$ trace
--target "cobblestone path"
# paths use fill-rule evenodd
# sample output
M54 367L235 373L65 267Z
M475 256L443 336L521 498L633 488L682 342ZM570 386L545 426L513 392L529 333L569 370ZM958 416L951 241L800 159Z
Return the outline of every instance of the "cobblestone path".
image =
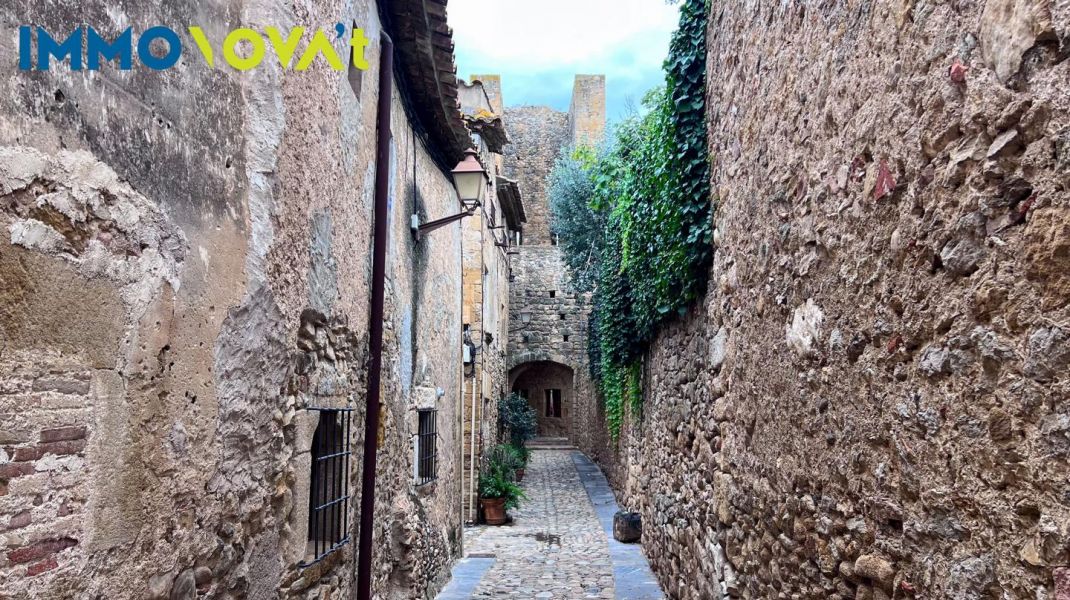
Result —
M438 599L468 598L481 599L522 598L527 599L609 599L622 597L615 590L614 567L606 531L600 522L569 451L557 450L534 450L522 485L528 497L519 508L509 512L515 521L510 525L498 527L482 526L467 529L465 542L467 561L485 561L492 556L494 561L477 572L478 583L463 592L448 587ZM476 566L460 565L454 572L454 579L470 577Z

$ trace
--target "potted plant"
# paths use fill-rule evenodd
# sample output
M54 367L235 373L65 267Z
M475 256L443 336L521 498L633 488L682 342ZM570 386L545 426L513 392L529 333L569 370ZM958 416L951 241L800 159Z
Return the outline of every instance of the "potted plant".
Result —
M517 482L522 481L525 473L526 466L530 460L530 450L524 446L515 446L511 445L510 448L515 453L518 467L517 465L515 472Z
M501 398L499 402L499 418L500 426L504 431L510 444L518 448L523 448L528 440L535 436L538 429L537 412L531 407L527 399L515 392Z
M480 496L486 522L492 525L502 525L508 521L507 510L519 506L519 502L526 497L519 485L514 480L517 455L509 446L501 445L493 449L488 455L480 473L479 484Z

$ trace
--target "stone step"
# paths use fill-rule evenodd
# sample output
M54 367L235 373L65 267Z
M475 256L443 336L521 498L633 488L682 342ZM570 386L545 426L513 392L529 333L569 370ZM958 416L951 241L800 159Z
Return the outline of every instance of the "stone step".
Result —
M566 438L559 438L541 437L530 440L526 443L526 447L532 450L574 450L577 448Z

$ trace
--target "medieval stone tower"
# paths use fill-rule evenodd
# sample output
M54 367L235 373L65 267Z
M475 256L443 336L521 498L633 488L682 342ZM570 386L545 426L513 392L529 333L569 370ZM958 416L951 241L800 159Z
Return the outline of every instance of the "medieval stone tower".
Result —
M576 75L569 113L563 113L540 105L505 109L505 119L512 142L505 150L504 169L508 176L517 179L525 201L527 221L511 265L513 280L510 290L510 329L508 353L509 380L512 389L526 396L539 415L539 435L551 437L566 437L575 442L594 428L588 426L592 419L601 419L594 401L586 349L591 295L575 292L569 283L560 248L551 231L547 181L556 159L564 148L582 144L595 145L603 138L605 127L605 75Z

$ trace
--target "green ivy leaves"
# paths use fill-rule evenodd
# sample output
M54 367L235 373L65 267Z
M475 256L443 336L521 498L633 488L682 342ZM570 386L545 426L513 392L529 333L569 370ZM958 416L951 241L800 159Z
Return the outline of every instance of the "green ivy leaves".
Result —
M673 36L665 64L666 86L648 93L643 102L647 113L626 119L615 127L613 145L597 150L581 148L561 156L550 179L552 226L562 241L566 263L578 287L595 292L588 351L592 370L605 403L607 423L614 438L618 437L626 409L638 413L642 405L641 362L647 346L664 322L686 312L688 306L705 293L712 256L711 194L705 116L705 35L707 10L705 0L683 0L679 27Z

